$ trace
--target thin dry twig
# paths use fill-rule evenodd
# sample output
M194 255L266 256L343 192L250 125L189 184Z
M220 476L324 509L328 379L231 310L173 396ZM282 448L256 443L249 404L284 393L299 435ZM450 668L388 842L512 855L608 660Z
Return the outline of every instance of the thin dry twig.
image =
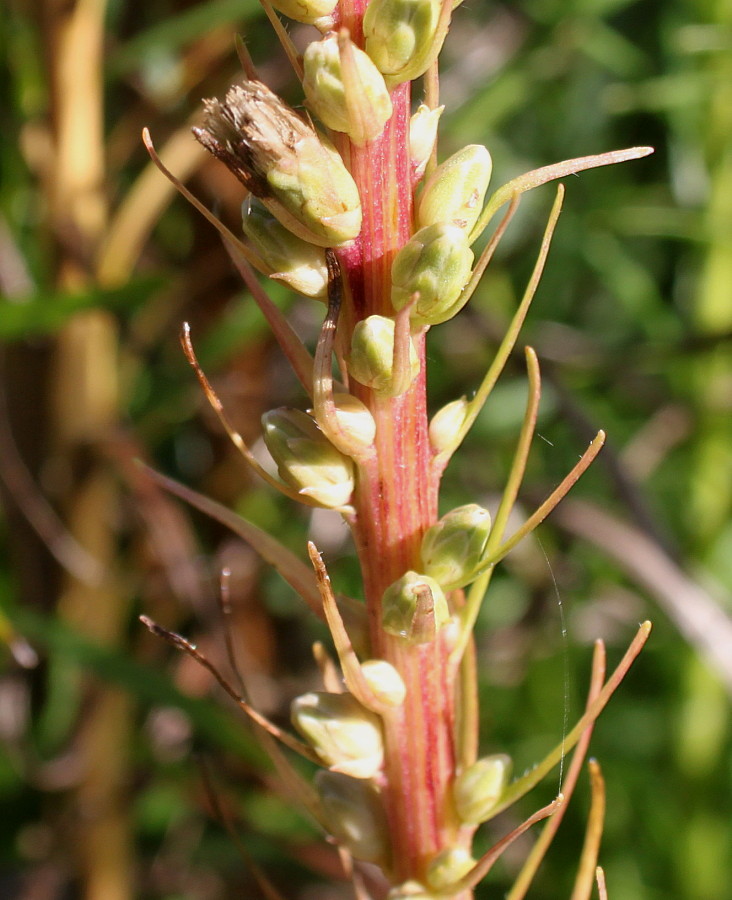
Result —
M319 757L310 747L281 729L252 707L247 701L228 681L210 661L207 657L198 650L195 645L179 634L164 628L147 616L142 615L138 618L153 634L163 639L174 647L190 656L200 665L212 674L215 679L224 690L239 706L251 720L287 747L314 763L320 763Z

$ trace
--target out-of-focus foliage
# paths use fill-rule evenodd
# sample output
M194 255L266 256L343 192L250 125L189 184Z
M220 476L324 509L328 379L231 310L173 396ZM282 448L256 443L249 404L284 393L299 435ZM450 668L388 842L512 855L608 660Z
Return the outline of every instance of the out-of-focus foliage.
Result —
M295 98L286 63L263 16L251 1L112 3L106 9L103 69L97 75L104 102L104 229L86 243L53 207L53 147L59 101L53 67L62 52L53 4L12 1L0 9L0 53L9 77L0 85L4 138L0 145L0 333L4 346L0 433L7 513L0 525L7 548L0 559L0 741L0 896L85 896L97 873L72 839L79 821L96 815L95 796L84 792L86 768L111 760L90 737L100 694L119 688L124 757L115 761L115 839L133 861L129 887L98 897L215 898L257 895L234 842L208 814L204 771L239 827L248 851L290 897L324 897L333 862L314 832L269 790L257 747L232 704L215 696L210 679L143 633L134 616L142 611L191 636L225 670L224 638L216 601L218 570L229 567L235 641L256 702L276 718L314 677L307 647L321 632L291 593L218 526L178 506L152 486L131 460L136 456L242 512L300 553L309 527L332 559L331 575L345 593L358 594L358 580L342 538L320 514L311 523L247 478L210 417L176 343L179 324L189 319L200 356L238 427L254 439L262 410L291 400L294 388L211 228L180 200L157 200L148 185L131 209L138 225L150 203L160 203L159 222L105 258L104 250L147 163L138 133L148 124L159 148L186 123L202 97L217 94L238 73L232 34L242 31L265 82ZM582 708L593 638L605 638L612 662L642 618L656 622L651 642L599 722L592 743L608 784L608 813L602 855L611 898L717 900L729 895L732 824L731 684L709 665L709 646L732 658L724 633L709 626L703 642L679 633L679 619L663 597L674 588L663 559L729 615L732 586L732 348L732 11L723 3L528 0L509 4L466 3L458 8L443 57L441 156L472 142L486 143L494 158L494 184L555 160L643 143L657 147L652 158L571 178L549 264L523 336L540 353L545 381L541 423L528 478L539 498L563 476L599 426L609 432L609 446L574 494L620 527L610 537L582 532L578 508L569 505L508 559L491 587L478 648L483 690L483 750L512 754L519 774L554 745ZM440 330L429 351L434 408L476 386L528 276L552 196L546 187L526 197L482 286L464 313ZM444 509L474 501L490 507L503 479L523 410L525 380L519 355L447 474ZM113 416L69 452L61 388L73 384L58 348L90 309L107 317L104 343L92 343L117 375ZM581 843L588 796L578 793L533 893L546 900L567 897ZM239 198L224 172L186 158L195 192L236 228ZM66 527L84 543L83 511L114 546L101 578L63 537ZM86 572L101 625L70 611L68 579L48 551ZM527 846L518 846L478 896L502 896ZM290 308L299 332L313 337L323 306L303 300ZM81 489L96 466L112 478L110 501L92 503ZM113 635L104 630L104 612L114 608L119 624ZM25 523L27 513L43 528L43 541ZM643 534L657 554L647 553L629 527Z

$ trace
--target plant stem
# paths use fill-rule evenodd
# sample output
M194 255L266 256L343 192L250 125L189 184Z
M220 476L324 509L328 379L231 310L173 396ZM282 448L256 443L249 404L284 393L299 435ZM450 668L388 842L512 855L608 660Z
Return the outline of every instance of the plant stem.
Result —
M436 484L430 473L431 452L427 430L426 391L424 372L424 338L413 338L422 370L405 394L387 399L353 382L349 389L368 405L377 423L375 461L361 470L355 498L354 534L362 566L373 654L386 659L398 669L408 689L404 705L385 720L386 764L383 792L389 826L395 881L424 880L427 864L440 850L457 844L459 827L448 798L455 767L455 667L448 664L449 648L442 636L426 644L413 644L385 633L381 627L381 600L384 589L411 569L420 570L420 543L425 530L437 520ZM364 218L359 240L338 254L349 286L339 327L342 335L349 335L355 322L371 315L391 315L391 265L395 254L412 234L412 201L408 136L410 104L409 83L402 84L392 92L394 112L381 137L361 147L348 143L340 148L360 191ZM352 37L359 29L349 22ZM462 900L471 896L471 892L462 892Z

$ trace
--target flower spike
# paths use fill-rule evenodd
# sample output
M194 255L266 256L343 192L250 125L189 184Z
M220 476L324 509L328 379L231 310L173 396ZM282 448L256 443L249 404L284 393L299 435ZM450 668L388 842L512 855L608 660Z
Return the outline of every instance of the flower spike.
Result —
M434 170L424 184L417 206L418 223L423 227L437 223L449 223L463 229L468 235L479 218L492 173L492 159L486 147L474 144L466 147L449 157Z
M316 786L320 799L326 830L357 859L386 866L389 862L389 850L385 817L380 793L372 783L330 771L320 771L316 778Z
M410 119L409 144L413 187L420 180L425 173L429 161L435 151L438 123L441 115L444 110L444 106L433 108L422 102Z
M437 57L447 34L453 0L370 0L363 21L366 50L384 75L390 87L419 77L427 70Z
M251 245L255 247L263 264L265 274L302 295L323 300L327 295L328 275L324 249L299 238L283 226L266 208L262 202L250 195L242 206L242 228Z
M511 356L541 278L562 205L564 187L559 184L531 276L474 397L454 400L428 420L429 329L451 319L470 300L516 213L523 192L563 176L648 154L645 146L573 159L531 171L493 189L490 149L473 142L437 165L439 82L436 60L458 0L261 0L302 85L309 114L288 105L263 84L242 41L237 48L246 78L219 99L204 100L203 123L193 131L201 146L226 165L247 192L242 240L215 221L225 245L310 400L267 411L262 418L263 438L275 466L259 463L234 428L195 357L187 325L182 338L186 356L226 432L250 465L268 484L303 504L337 512L335 527L349 526L361 573L359 601L339 597L314 543L307 544L312 570L259 529L173 483L172 491L217 518L251 543L327 623L334 650L312 646L321 682L292 701L290 735L252 709L241 678L228 685L190 642L147 621L148 626L206 667L249 716L282 781L329 836L358 900L453 900L468 897L508 846L536 822L549 818L508 900L521 900L557 828L584 762L593 724L646 641L651 626L645 622L612 676L606 679L604 647L597 643L584 715L534 769L511 782L512 759L499 747L480 753L476 620L497 564L555 508L601 450L605 434L600 431L572 470L512 534L507 524L520 492L536 428L541 390L539 363L533 348L525 348L528 390L524 419L499 505L491 514L468 497L441 517L440 483L447 463L476 420ZM507 834L476 862L472 845L476 830L524 795L561 760L564 793ZM261 274L327 306L313 355L267 295ZM591 762L593 799L587 838L572 900L589 900L598 853L604 793L598 767ZM318 30L317 38L305 38L300 59L276 11ZM305 780L295 771L285 747L302 754L320 770ZM414 114L412 78L421 77L425 103ZM488 226L493 231L479 255L473 244ZM230 635L226 636L231 669L237 671ZM572 753L565 779L563 762Z
M301 410L282 407L265 413L262 417L263 435L266 446L277 466L280 477L303 503L327 508L348 511L355 484L355 470L351 459L340 452L328 439L318 426L314 418Z
M351 693L310 692L295 698L291 705L291 720L293 725L315 751L317 759L331 771L341 773L357 779L371 779L379 773L383 766L383 742L380 718L361 705Z

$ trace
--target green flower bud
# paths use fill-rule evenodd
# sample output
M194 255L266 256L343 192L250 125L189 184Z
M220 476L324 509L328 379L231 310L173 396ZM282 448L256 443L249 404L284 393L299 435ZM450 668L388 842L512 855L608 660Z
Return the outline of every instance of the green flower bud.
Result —
M466 231L452 224L438 223L419 230L402 248L395 257L392 267L392 285L391 300L395 310L399 311L410 303L415 293L419 292L419 298L410 311L410 321L417 326L426 326L438 324L452 318L462 306L461 294L470 277L474 256L470 249Z
M438 37L438 25L441 7L440 0L369 0L363 20L363 28L366 51L386 78L390 86L419 77L423 74L438 54L444 39L444 33Z
M437 523L427 530L422 540L421 551L422 562L425 573L436 580L446 592L464 586L473 580L475 571L484 557L491 526L491 518L487 510L475 504L469 504L457 508L443 516Z
M361 230L361 205L357 187L336 149L262 83L251 80L229 89L225 102L214 99L204 101L204 127L192 130L202 145L225 164L250 192L262 201L286 228L305 240L323 247L339 246L356 238Z
M480 215L492 172L492 160L488 151L483 145L469 145L446 160L430 175L419 198L417 209L417 221L422 227L441 222L451 223L469 232Z
M379 791L372 783L331 772L321 771L316 775L315 785L318 792L325 824L332 836L351 853L354 858L383 866L388 864L389 854L387 824Z
M305 24L315 24L320 25L323 19L330 17L337 5L338 0L275 0L272 4L276 10L296 21Z
M351 459L340 453L321 432L313 418L304 412L294 409L280 408L268 412L262 417L264 442L277 465L280 476L285 483L298 490L301 495L311 498L320 505L329 508L341 508L349 502L354 486L354 468Z
M453 785L453 797L459 817L465 824L478 824L488 819L502 796L506 784L510 776L512 765L510 757L503 754L498 754L479 759L460 774Z
M393 396L392 390L394 382L393 365L395 323L393 319L381 316L373 315L357 323L353 331L348 364L349 373L357 381L384 396ZM419 373L419 360L413 346L410 346L410 373L412 381Z
M291 705L291 717L293 725L311 745L323 762L332 770L358 779L374 777L380 770L383 763L383 744L380 717L367 710L349 693L336 694L311 692L296 698Z
M395 667L386 661L373 659L364 662L361 667L362 673L369 687L373 693L381 702L394 707L402 705L406 696L406 687L403 680Z
M392 103L382 75L366 53L349 41L349 52L354 64L354 78L359 90L346 91L342 74L338 35L332 34L308 45L303 58L304 77L303 86L308 106L331 129L347 134L354 143L361 145L379 136L392 113Z
M429 437L431 446L435 453L440 453L453 449L458 435L465 422L469 407L467 399L463 397L447 404L436 412L429 424Z
M373 444L376 434L376 423L368 407L353 395L344 393L336 393L333 398L336 409L336 416L342 429L365 447L369 447Z
M285 228L259 200L250 195L242 206L242 225L244 233L269 270L267 274L273 279L306 296L323 300L327 293L328 275L324 249L301 239Z
M439 900L436 894L429 893L425 887L415 880L410 880L391 889L387 896L387 900Z
M474 866L476 862L465 848L447 848L438 854L429 864L426 877L429 887L437 891L446 890L467 874Z
M436 634L451 618L445 594L437 582L432 578L409 570L405 575L393 583L385 590L382 600L382 626L387 633L401 637L413 643L424 643L434 639Z
M412 116L410 121L409 140L410 155L414 175L421 178L434 148L437 136L437 131L439 119L444 109L444 105L432 110L423 102Z

